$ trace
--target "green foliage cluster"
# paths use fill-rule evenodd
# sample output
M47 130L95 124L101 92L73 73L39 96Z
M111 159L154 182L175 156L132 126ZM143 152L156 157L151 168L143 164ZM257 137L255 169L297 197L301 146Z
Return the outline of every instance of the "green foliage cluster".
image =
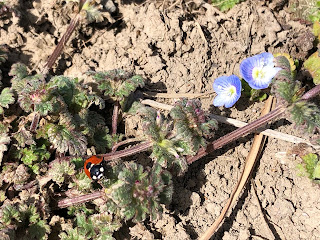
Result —
M73 226L69 226L59 235L61 239L112 239L113 232L119 229L123 220L131 220L135 222L140 222L144 220L149 216L153 219L157 218L162 211L163 205L171 202L173 191L172 176L168 171L163 169L160 165L156 164L151 168L144 169L142 166L133 162L129 162L106 166L105 178L101 179L99 183L101 190L104 194L104 198L97 202L91 203L91 208L86 208L85 204L77 207L70 207L68 213L75 216ZM88 187L80 189L80 183L86 181L79 175L83 175L83 171L77 175L72 175L73 163L68 167L68 161L56 161L52 167L56 176L53 180L58 183L57 179L61 185L69 182L74 194L76 188L81 192L93 191L92 181L87 181ZM68 178L58 177L59 175L68 176Z
M206 146L206 138L212 137L217 126L216 120L210 119L206 116L201 108L201 103L197 100L193 100L181 99L175 103L174 107L170 112L168 117L164 117L161 113L151 108L138 103L133 104L130 113L139 114L142 118L144 131L147 136L153 143L153 151L151 155L155 162L166 168L170 168L177 167L178 172L183 173L187 168L185 156L193 155L202 147Z
M320 20L320 1L318 0L292 0L294 1L289 1L288 7L289 7L296 18L305 19L310 21L315 22Z
M119 229L121 225L120 219L116 219L112 214L106 213L94 214L88 217L83 213L76 213L76 218L73 226L69 226L65 231L59 234L60 240L85 240L89 239L104 240L110 240L114 239L112 236L113 232Z
M105 188L106 197L109 199L106 205L109 212L112 212L116 215L126 220L133 219L133 221L142 221L146 219L146 217L150 215L152 219L155 219L162 210L161 204L167 204L171 202L173 191L172 178L170 173L162 168L160 165L156 164L150 169L144 170L142 166L130 161L128 164L119 165L113 168L107 178L102 181L102 184Z
M12 88L18 96L18 102L20 106L26 113L38 115L38 121L40 124L32 130L31 129L34 123L35 116L24 121L24 126L31 126L29 131L25 127L14 136L18 143L17 148L21 150L21 144L27 143L30 138L37 141L32 143L39 147L45 144L46 147L52 146L58 153L63 154L68 152L72 155L82 155L86 153L88 139L93 147L98 141L98 150L104 150L112 144L108 141L112 139L108 134L108 130L103 117L96 112L91 111L89 108L93 105L97 105L99 109L103 109L105 105L104 100L95 93L89 90L89 87L82 83L76 78L70 78L62 76L52 77L47 83L43 76L39 74L32 76L28 76L26 67L21 64L14 64L9 75L13 76L12 81ZM93 122L90 121L93 116Z
M211 0L213 6L217 7L219 10L223 11L227 11L233 8L234 6L244 0Z
M29 204L25 203L23 204L18 204L10 205L3 206L0 210L0 232L2 239L19 239L23 240L32 239L37 239L41 240L48 239L48 235L50 232L50 228L47 222L42 218L39 209L33 204Z
M320 161L317 154L311 153L302 156L303 162L304 163L298 166L301 171L305 174L312 180L317 183L320 183Z
M274 78L272 87L272 91L278 99L283 103L288 106L287 111L289 115L293 122L310 133L312 133L318 129L320 129L320 111L319 107L315 104L301 99L302 93L300 83L294 80L294 76L290 69L290 64L286 57L280 56L276 58L277 66L282 68Z
M153 167L144 169L141 165L132 162L108 165L104 178L97 183L88 178L83 170L83 158L68 159L64 158L53 160L54 157L68 154L74 156L84 155L88 149L104 153L110 149L119 138L118 134L111 136L106 122L109 112L104 110L106 100L120 105L122 110L129 109L132 93L139 87L144 87L144 80L139 76L120 70L114 70L103 72L89 72L85 77L92 76L94 81L87 84L77 78L71 78L63 76L48 76L41 73L30 75L26 66L16 62L9 73L11 77L11 87L2 89L0 96L0 113L3 117L0 126L0 161L2 169L0 180L0 201L7 201L1 208L0 237L15 239L48 239L51 229L46 220L49 209L45 209L52 194L56 197L56 191L61 191L70 196L89 194L98 189L106 196L99 202L70 208L69 214L74 217L68 224L69 228L63 228L59 235L60 239L113 239L112 233L120 228L123 220L143 221L149 216L156 218L163 209L163 205L171 202L173 190L171 174L156 162ZM190 110L181 108L176 115L180 114L182 119L176 118L176 122L186 121L180 127L189 124L190 128L179 132L176 142L183 145L178 147L178 152L183 146L185 155L190 152L195 153L199 147L205 145L205 141L200 137L191 138L193 133L209 136L209 127L198 105L192 105ZM103 20L103 16L95 5L95 1L70 0L71 4L79 7L79 12L90 22ZM11 185L16 194L14 201L7 199L6 188ZM6 60L5 48L0 47L0 64ZM8 152L5 161L1 163L4 151ZM174 148L165 148L171 155ZM33 195L28 192L38 191ZM165 135L162 142L166 142Z
M115 102L119 102L122 108L125 108L127 100L131 93L132 93L139 87L144 87L144 79L140 76L127 72L121 69L116 69L111 71L101 72L88 72L88 74L93 76L93 77L98 84L98 89L104 93L104 96L108 96L110 98Z
M206 147L208 139L212 138L217 127L217 122L209 118L201 108L201 101L182 99L176 102L168 115L137 102L132 103L133 93L145 84L143 78L120 69L102 72L88 72L86 76L94 80L88 84L79 79L62 76L49 77L43 74L29 75L27 67L18 63L13 65L9 74L12 78L10 87L1 89L0 98L0 112L2 120L0 124L0 162L2 170L0 177L0 201L4 201L0 211L0 238L33 239L48 239L51 230L46 220L48 202L52 194L56 197L56 190L68 196L78 196L85 193L79 199L94 195L100 196L89 204L81 204L69 208L68 214L73 218L65 226L61 226L60 238L67 240L94 239L113 239L112 234L119 229L124 221L140 222L150 217L153 221L163 211L163 205L171 203L173 192L172 173L175 169L180 174L187 170L186 157L195 155L201 147ZM122 111L129 110L129 114L138 114L142 119L145 138L152 142L152 152L150 158L155 161L152 167L145 167L131 161L125 162L116 161L108 164L103 162L104 178L92 183L83 170L83 158L61 158L53 160L56 156L72 155L78 157L87 153L88 148L94 152L105 153L119 140L120 135L115 134L111 136L106 122L109 112L105 110L105 101L110 101ZM272 91L281 102L288 106L287 110L294 122L312 132L320 128L320 111L317 105L301 99L302 92L300 84L296 82L288 61L285 57L277 57L277 66L282 68L274 79ZM73 6L78 6L80 14L90 22L103 21L103 17L94 1L69 0ZM310 178L320 182L320 164L317 155L308 155L303 158L306 171ZM213 4L223 11L230 9L241 0L226 1L220 0L212 0ZM8 200L6 192L9 185L15 192L14 201ZM6 49L0 46L0 64L6 60ZM7 151L6 160L2 155ZM250 92L251 96L257 93Z
M101 205L97 205L91 215L87 216L79 211L75 211L74 225L60 234L61 239L112 239L112 233L120 228L120 219L139 221L146 219L150 215L153 219L162 211L162 204L166 204L171 201L173 189L172 185L171 174L158 164L149 169L144 170L142 166L131 162L124 164L117 164L110 167L104 179L98 184L94 183L87 177L82 169L84 160L77 158L66 160L59 159L49 162L52 157L52 153L60 154L81 155L85 153L89 144L99 151L105 152L114 143L101 113L105 105L105 99L111 99L122 104L126 103L127 99L135 89L144 85L143 79L120 70L115 70L102 73L89 73L96 81L99 91L94 92L95 86L90 87L78 79L61 76L52 77L47 79L41 74L29 75L26 67L22 64L14 64L10 72L12 85L10 91L12 95L17 97L17 103L21 109L21 115L15 118L14 124L2 124L0 130L3 134L2 142L3 146L2 150L6 152L8 143L13 142L9 152L10 156L21 161L19 166L5 163L2 170L6 172L6 182L12 182L19 189L31 177L35 175L41 175L40 182L43 186L48 183L53 184L74 194L89 193L98 188L105 193L107 201ZM40 218L36 208L29 207L21 208L13 206L3 209L10 222L4 218L4 227L14 222L28 222L15 228L19 229L25 227L26 236L41 239L46 239L50 230L46 222ZM190 117L189 125L200 123L198 134L210 135L204 121L203 112L193 109L194 113L190 110L183 118L186 122ZM200 145L204 142L199 138L195 138L193 148ZM1 200L6 198L4 192L0 192ZM33 232L35 228L39 228L37 237ZM18 171L20 166L24 167L22 171ZM14 230L9 234L18 234ZM97 211L100 207L105 210ZM180 135L184 134L189 135L181 131ZM26 177L21 179L21 174ZM32 215L29 219L26 215ZM20 206L24 206L20 201Z

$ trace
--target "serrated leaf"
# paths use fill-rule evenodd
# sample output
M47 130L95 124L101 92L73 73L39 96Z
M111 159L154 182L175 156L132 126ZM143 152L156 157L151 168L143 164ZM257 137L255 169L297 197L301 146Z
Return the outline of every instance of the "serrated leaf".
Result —
M1 93L0 96L0 105L5 108L8 108L9 106L9 104L13 104L15 100L13 96L13 94L10 89L11 88L4 88Z
M87 145L87 141L85 137L80 133L76 131L66 127L62 125L50 124L48 124L45 128L48 139L53 145L53 146L57 151L61 153L65 153L69 151L70 155L83 155L86 153Z
M313 179L318 180L319 182L320 178L320 161L318 161L317 164L314 169L313 175Z
M14 78L10 81L17 81L22 79L28 76L28 71L26 65L25 65L21 63L17 63L13 64L9 73L9 76L13 76Z
M297 125L301 125L304 129L305 128L308 133L312 133L316 128L320 130L320 110L317 105L303 101L299 101L294 104L289 109L289 111L291 115L291 117Z
M60 185L61 184L65 181L65 177L68 176L73 176L75 173L75 168L74 164L66 160L61 161L57 160L56 160L50 164L50 168L48 172L48 174L52 179L54 181L58 184Z
M45 116L49 114L48 113L53 111L53 104L51 102L47 101L48 102L42 102L38 104L35 105L35 111L40 113L41 116Z

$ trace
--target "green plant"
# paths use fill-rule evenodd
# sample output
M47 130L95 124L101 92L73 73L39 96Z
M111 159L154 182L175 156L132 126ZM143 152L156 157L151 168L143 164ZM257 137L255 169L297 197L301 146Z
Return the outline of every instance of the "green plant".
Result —
M100 21L103 17L92 0L67 1L77 7L78 12L42 71L34 75L29 74L26 66L19 63L14 64L9 74L11 78L11 87L4 88L0 95L0 109L2 120L0 127L0 145L1 181L0 200L8 201L1 206L0 229L4 235L30 238L47 239L51 230L46 220L48 204L57 209L69 207L69 218L68 227L61 226L60 239L113 239L112 234L120 228L123 221L141 222L149 218L153 220L159 216L166 205L170 204L173 194L172 177L185 173L189 164L266 124L283 114L306 132L313 133L320 129L319 109L317 104L310 100L320 92L319 85L305 93L302 84L298 82L288 58L281 56L274 58L271 53L263 53L252 58L261 60L263 66L256 66L246 75L247 68L244 63L242 74L249 86L255 86L259 89L271 87L271 92L279 101L279 106L273 111L261 118L220 138L214 140L217 122L209 117L201 107L200 100L178 99L172 109L166 114L144 105L134 98L134 92L145 85L144 78L121 69L101 72L91 71L78 78L47 75L61 52L65 43L81 20ZM115 145L120 146L131 143L129 138L122 141L122 135L117 128L121 114L139 116L144 134L138 139L142 142L124 149L116 151ZM240 96L236 94L241 86L239 78L235 76L221 78L217 87L221 95L219 104L229 101L233 105ZM95 154L104 160L96 166L105 177L97 181L91 181L82 168L91 168L83 165L88 153ZM307 172L312 179L319 180L318 158L310 155L305 160ZM151 153L139 156L150 162L147 167L126 158L144 151ZM8 186L12 187L17 199L15 203L9 203L6 192ZM220 10L230 9L237 1L223 1ZM266 69L275 73L265 81ZM107 103L113 105L112 117L106 107ZM36 192L37 200L34 195L25 197L29 190ZM11 106L17 109L16 113L9 111ZM0 61L6 57L0 53ZM3 161L3 155L7 150L7 156Z
M312 22L315 22L320 20L320 1L318 0L297 0L293 1L290 1L289 4L289 8L297 18L304 19L308 20Z
M211 1L213 5L214 6L218 8L219 8L219 10L223 11L227 11L231 9L237 4L242 1L240 0L211 0Z
M317 183L320 183L320 163L319 159L317 155L313 153L310 153L303 156L302 155L303 164L302 164L298 166L302 173L306 174L309 178Z

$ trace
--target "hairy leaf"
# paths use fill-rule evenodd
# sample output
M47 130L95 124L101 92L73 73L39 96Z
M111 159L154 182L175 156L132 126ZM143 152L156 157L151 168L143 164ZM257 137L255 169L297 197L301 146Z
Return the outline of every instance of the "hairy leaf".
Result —
M91 71L86 74L93 76L93 78L98 84L98 89L104 92L104 95L109 97L115 101L120 102L123 109L129 95L135 91L139 87L144 87L144 80L142 77L135 75L134 77L132 74L125 71L121 69L116 69L104 72L95 72Z
M320 111L318 107L315 104L306 102L305 101L301 101L296 103L289 109L289 110L291 114L291 117L296 124L301 126L302 128L306 129L307 132L312 133L317 129L319 130L320 128Z
M170 173L162 169L160 165L158 165L151 170L145 171L144 172L143 167L132 162L130 162L118 175L118 180L112 187L112 191L111 193L112 199L117 205L121 207L120 213L125 219L129 219L133 218L134 221L143 221L149 214L154 219L162 209L161 203L167 203L171 201L172 191L172 183Z
M68 176L73 176L75 173L75 168L74 164L67 160L56 160L50 163L50 168L48 172L48 174L52 179L55 182L60 185L65 181L65 177Z
M3 108L8 108L9 106L9 104L13 104L15 100L13 96L13 94L9 88L4 88L1 93L0 96L0 114L4 113L3 112Z
M30 147L26 148L20 149L19 154L19 158L21 158L22 162L28 166L37 174L39 174L38 169L39 171L39 163L41 163L41 162L49 159L51 154L47 150L45 145L38 147L35 145L31 145Z

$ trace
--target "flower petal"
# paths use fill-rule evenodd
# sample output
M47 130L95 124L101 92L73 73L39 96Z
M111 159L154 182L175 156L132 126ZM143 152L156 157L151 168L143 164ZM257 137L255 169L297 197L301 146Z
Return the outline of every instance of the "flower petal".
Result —
M240 65L240 72L245 81L247 81L250 87L254 89L263 89L268 87L272 80L272 79L277 73L280 69L281 68L275 68L274 65L273 59L274 59L273 55L270 53L265 52L243 60Z
M224 106L228 108L233 106L238 99L240 98L241 94L241 82L240 80L237 76L233 75L231 76L224 76L217 78L214 82L213 87L215 91L218 95L215 98L213 102L214 106Z

